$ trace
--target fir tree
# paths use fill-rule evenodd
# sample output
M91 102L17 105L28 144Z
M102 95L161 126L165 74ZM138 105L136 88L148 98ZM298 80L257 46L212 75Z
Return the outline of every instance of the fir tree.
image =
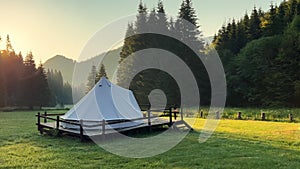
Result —
M157 10L157 22L158 30L159 28L160 32L165 33L168 31L169 24L168 22L167 15L166 17L164 6L162 1L160 0L158 1Z
M37 75L36 80L37 88L35 89L36 95L37 93L36 100L36 105L41 107L44 106L48 106L50 101L50 91L47 80L47 76L43 66L41 62L39 66L37 69Z
M119 60L120 64L123 60L124 59L130 55L130 54L134 53L135 40L135 36L133 36L135 33L135 31L132 23L129 23L127 27L126 35L125 36L124 43L122 49L120 53L120 62Z
M289 19L290 23L297 14L297 4L300 3L296 1L298 0L289 0L289 8L290 14Z
M176 22L175 27L179 31L179 35L181 35L181 39L192 43L194 48L200 51L204 49L204 41L201 39L202 35L200 30L199 29L200 26L198 25L197 20L198 20L194 9L192 6L192 4L191 0L184 0L181 5L180 9L179 10L178 18ZM193 25L195 26L191 26L187 24L182 20L184 19Z
M91 73L90 71L87 81L88 80L86 87L87 91L86 89L86 93L87 93L95 86L96 82L96 76L97 74L96 67L94 64L91 69Z
M261 37L261 22L259 14L255 6L254 8L251 15L250 20L249 35L249 39L252 40L257 39Z
M36 78L36 67L32 52L29 52L25 58L24 63L24 68L22 84L24 87L22 94L23 105L26 106L28 106L31 110L35 105L36 101L36 97L37 95L35 91L37 87L35 82Z
M13 48L11 43L9 35L7 35L6 42L6 51L9 52L13 52Z
M73 100L72 95L72 88L70 84L68 83L64 83L64 81L61 72L56 70L54 72L51 68L51 70L47 70L47 80L50 91L51 92L49 97L51 98L49 102L50 105L54 106L58 104L62 105L66 104L70 104L74 103L71 101Z
M95 82L97 83L102 77L105 77L107 80L108 78L105 68L104 64L101 64L99 71L96 76Z
M275 6L271 3L270 8L270 12L265 15L264 20L265 20L262 26L265 30L264 31L264 35L267 36L272 36L276 34L277 34L277 23L278 23L276 19L277 15L277 10Z
M147 29L146 25L147 21L147 10L146 6L142 4L142 1L141 1L138 8L138 15L137 15L135 24L136 30L137 33L141 33L146 31Z

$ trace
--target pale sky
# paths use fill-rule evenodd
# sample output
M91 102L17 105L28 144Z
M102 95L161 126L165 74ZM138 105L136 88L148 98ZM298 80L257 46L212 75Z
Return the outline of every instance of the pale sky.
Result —
M0 43L0 48L3 49L4 47L6 35L9 34L14 48L16 52L21 51L24 56L29 51L33 52L36 62L45 61L55 55L60 54L72 59L76 60L79 56L82 49L90 38L99 30L104 26L120 18L137 13L137 6L141 0L48 0L0 0L0 35L3 39ZM271 2L271 0L193 0L193 7L195 8L204 36L211 36L215 34L225 21L234 18L240 18L247 10L249 14L255 5L261 7L264 11L268 9ZM163 0L166 11L168 15L176 16L182 0ZM157 0L142 0L148 8L156 7ZM275 3L279 4L282 0L272 0ZM123 28L126 29L126 24Z

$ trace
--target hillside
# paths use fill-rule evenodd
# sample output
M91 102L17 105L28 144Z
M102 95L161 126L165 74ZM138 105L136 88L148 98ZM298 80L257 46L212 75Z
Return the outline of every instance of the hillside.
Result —
M48 60L44 63L44 66L46 70L49 69L58 70L62 72L63 77L64 81L69 82L69 83L73 81L72 80L73 70L76 63L77 62L73 60L65 57L65 56L60 55L56 55Z
M61 71L62 74L65 81L71 83L73 82L75 85L79 85L83 82L85 84L89 73L92 66L93 65L99 66L101 61L103 58L105 59L101 62L105 65L108 76L108 77L112 77L113 74L118 64L119 59L119 55L121 48L107 52L104 58L105 52L87 60L81 62L77 62L71 59L64 57L66 56L57 55L50 59L45 62L44 65L45 69L51 69ZM73 76L75 65L76 67L76 78L74 82L71 80L73 80Z

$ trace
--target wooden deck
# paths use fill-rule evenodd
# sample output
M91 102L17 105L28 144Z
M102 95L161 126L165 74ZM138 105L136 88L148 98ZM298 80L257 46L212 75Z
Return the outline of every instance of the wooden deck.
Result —
M76 121L68 121L60 118L61 114L47 114L47 111L43 114L38 113L36 116L37 118L37 123L38 131L42 134L45 132L50 132L54 130L57 134L63 134L72 135L80 137L82 141L86 138L101 136L104 138L109 135L112 135L120 133L125 133L134 131L138 131L146 129L151 130L158 127L162 127L166 126L171 127L171 126L175 129L180 130L184 128L189 130L192 129L183 119L182 113L175 111L175 112L170 108L167 114L164 110L164 112L161 116L165 117L164 119L158 115L154 116L152 115L149 109L146 117L135 119L131 119L130 122L126 121L109 122L104 120L99 122L95 123L95 121L82 121L84 120ZM124 123L130 123L132 122L135 124L124 128L112 129L112 126L116 125L123 126L128 126ZM62 127L63 123L75 126L79 129L71 129ZM177 114L181 115L179 121L177 118ZM94 123L93 125L87 125L92 122Z
M143 120L143 124L136 126L118 129L114 130L115 129L106 129L104 133L107 135L111 134L120 133L128 131L136 130L150 127L152 128L166 126L170 124L168 120L161 118L156 118L151 121L151 126L149 126L147 120ZM57 129L62 133L67 133L80 136L80 130L63 128L60 124L58 128L56 125L58 124L55 122L49 122L47 123L40 123L40 127L50 129ZM90 137L99 136L103 134L103 133L102 129L97 130L93 129L91 130L87 129L83 129L83 136ZM108 128L108 124L107 123L106 128Z

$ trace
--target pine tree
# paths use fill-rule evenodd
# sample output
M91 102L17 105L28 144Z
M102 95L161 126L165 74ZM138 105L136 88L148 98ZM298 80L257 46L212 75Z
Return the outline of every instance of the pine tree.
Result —
M296 9L296 13L295 14L296 16L300 15L300 1L298 1Z
M25 58L24 63L24 67L22 84L24 87L23 91L22 92L22 98L23 104L24 106L28 106L32 110L34 105L35 106L36 97L36 93L35 91L37 87L35 82L36 74L36 67L32 52L29 52Z
M35 99L36 99L36 105L40 107L44 106L48 106L50 101L50 91L47 80L47 76L42 63L40 63L39 67L37 69L37 75L35 83L37 84L37 89L36 87L35 91L37 95Z
M201 31L200 32L200 27L198 24L198 20L195 9L192 6L191 0L184 0L181 5L179 12L178 17L175 23L175 28L177 37L182 41L189 44L189 46L197 52L199 52L195 54L191 49L179 43L172 44L177 47L172 52L178 55L189 67L192 71L197 81L200 90L200 94L206 98L201 100L202 104L208 104L210 97L210 92L208 76L205 68L202 62L199 57L204 57L203 53L205 49ZM188 25L185 21L189 22Z
M250 34L250 19L248 14L246 13L248 12L246 12L243 19L242 24L244 28L245 33L247 38L247 42L251 40L249 40Z
M175 27L179 32L180 30L181 39L190 42L193 44L193 48L197 49L199 51L204 50L204 42L202 38L201 40L202 35L200 30L199 29L200 26L198 25L196 13L193 7L192 8L192 4L191 0L184 0L181 5L179 12L178 18L176 22ZM185 20L195 26L192 26L192 27L184 22L183 20Z
M278 33L277 29L278 31L277 25L278 23L276 19L277 17L277 10L275 6L271 3L270 7L270 11L266 14L264 18L264 22L262 26L264 29L264 36L272 36Z
M157 10L157 22L158 30L160 30L160 32L165 33L169 32L168 31L169 24L168 22L167 15L166 17L164 6L162 1L160 0L158 1Z
M261 36L261 22L259 14L255 6L254 8L251 15L250 20L249 34L249 38L250 40L254 40L260 38Z
M156 30L158 25L158 21L156 11L154 7L150 12L149 16L146 23L147 25L147 29L152 32Z
M72 88L70 84L68 83L64 83L64 81L61 72L56 70L54 72L52 69L47 71L47 80L50 91L50 95L49 97L51 98L49 102L51 106L54 106L58 104L62 105L66 104L70 104L74 103L71 101L73 100L72 95Z
M67 83L64 84L63 89L64 96L63 99L64 97L63 102L65 104L73 104L72 89L71 85L67 82Z
M99 71L96 76L95 82L97 83L102 77L105 77L107 80L108 78L105 68L104 64L101 64Z
M135 27L136 27L136 31L138 34L146 31L147 29L146 22L147 24L147 10L146 6L142 4L142 1L141 1L138 8L138 14L136 18Z
M300 3L296 1L298 0L289 0L289 8L290 12L289 21L291 22L293 19L297 14L297 4Z
M278 8L278 10L275 23L276 23L276 30L277 28L278 32L283 33L284 29L287 25L287 21L285 20L286 16L285 18L286 14L285 3L282 3Z
M120 53L120 59L119 63L121 63L124 59L136 51L134 51L135 41L135 36L132 35L135 35L135 31L132 23L129 23L127 27L126 35L125 36L124 43L122 49Z
M13 52L13 48L11 43L9 35L7 35L6 42L6 51L9 52Z
M245 46L247 42L246 29L244 23L243 25L243 21L239 21L237 24L237 31L236 35L237 33L236 37L237 35L236 43L237 53Z
M96 67L94 64L91 69L91 71L89 75L87 80L88 80L86 87L86 93L87 93L95 86L96 82L96 76L97 74Z
M284 18L284 23L287 24L290 22L291 16L290 18L291 14L291 11L290 11L288 2L285 0L281 3L281 4L283 11L284 9L284 15L285 13Z

